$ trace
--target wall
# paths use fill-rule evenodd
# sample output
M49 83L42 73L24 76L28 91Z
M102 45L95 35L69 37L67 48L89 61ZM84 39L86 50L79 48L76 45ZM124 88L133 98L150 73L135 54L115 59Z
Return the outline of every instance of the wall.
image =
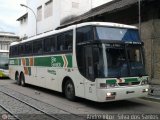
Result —
M45 3L49 1L50 0L27 0L27 6L28 6L33 9L33 10L37 16L37 8L40 6L42 6L42 20L37 22L37 34L40 34L49 31L53 30L59 26L60 26L61 23L66 20L76 16L82 14L87 11L90 10L90 0L53 0L53 5L52 16L45 18L44 15L45 7ZM28 10L28 21L27 34L30 38L31 37L36 35L36 22L34 14L30 11L32 10ZM72 2L77 3L78 3L78 8L76 8L72 7Z
M20 26L19 30L18 35L20 38L21 39L25 39L23 38L27 37L27 28L28 22L28 18L26 18L24 22L24 18L22 22L19 21Z
M9 50L9 46L11 42L19 41L19 39L17 38L4 36L0 36L0 50Z

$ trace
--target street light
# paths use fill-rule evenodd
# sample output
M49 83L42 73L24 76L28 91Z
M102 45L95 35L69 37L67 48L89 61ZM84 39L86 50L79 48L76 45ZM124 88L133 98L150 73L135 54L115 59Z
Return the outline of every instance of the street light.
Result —
M32 11L33 15L34 14L36 22L36 36L37 34L37 17L34 11L32 10L34 9L32 9L26 5L22 4L19 4L23 7L25 7Z
M141 37L141 0L138 0L139 12L139 31Z

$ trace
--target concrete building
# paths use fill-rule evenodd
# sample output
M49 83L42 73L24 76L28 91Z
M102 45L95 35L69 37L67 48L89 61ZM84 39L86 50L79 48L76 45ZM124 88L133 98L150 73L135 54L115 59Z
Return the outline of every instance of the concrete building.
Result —
M31 8L33 10L29 10L28 8L28 19L27 30L26 35L29 37L35 36L37 30L37 34L41 34L55 29L65 22L67 20L82 14L91 9L91 0L33 0L27 0L27 6ZM22 17L24 16L20 17L20 18L24 18ZM36 19L35 17L36 15ZM22 19L18 19L20 20ZM23 27L22 29L24 29Z
M17 21L19 21L20 26L19 30L19 34L20 40L23 40L28 38L27 33L28 17L28 13L25 13L24 15L17 19Z
M159 91L157 92L150 92L153 94L158 94L160 97L160 47L160 19L160 0L140 0L141 2L141 37L144 42L145 53L146 69L147 74L150 76L150 83L152 86L157 85L159 85L159 87L155 90L153 91ZM61 24L62 27L73 24L88 21L96 21L113 22L125 24L134 25L138 27L139 25L139 7L138 0L115 0L110 2L93 9L86 13L71 20L67 21L62 25Z
M11 42L19 41L19 36L17 36L13 33L4 32L0 32L0 50L9 50L9 46Z

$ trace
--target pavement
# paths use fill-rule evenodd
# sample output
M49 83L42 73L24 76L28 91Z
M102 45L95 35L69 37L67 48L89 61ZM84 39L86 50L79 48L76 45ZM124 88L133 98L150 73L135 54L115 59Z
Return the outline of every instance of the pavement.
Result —
M149 93L147 97L143 97L142 99L148 100L156 102L160 102L160 85L156 84L151 84L149 89Z

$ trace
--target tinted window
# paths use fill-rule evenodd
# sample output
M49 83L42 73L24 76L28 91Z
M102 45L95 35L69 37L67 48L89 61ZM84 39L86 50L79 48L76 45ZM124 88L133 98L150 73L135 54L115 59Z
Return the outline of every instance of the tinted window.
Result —
M95 39L102 40L114 40L129 41L140 42L140 38L139 35L138 30L134 29L118 28L101 27L100 27L96 27L97 38Z
M13 49L13 55L18 55L18 46L14 46Z
M88 26L86 27L78 28L76 34L76 39L77 43L80 43L81 42L93 40L93 35L94 37L93 30L92 28L94 27Z
M18 47L18 51L19 55L20 55L24 54L25 50L24 45L19 45Z
M56 51L56 38L55 37L52 37L44 39L44 52L52 52Z
M57 36L57 50L60 51L65 51L72 50L73 42L73 31L71 31L69 32L63 33Z
M43 51L43 44L42 40L37 40L39 41L34 41L33 44L33 53L37 54L41 54Z
M65 45L65 50L72 50L73 44L73 31L71 31L66 33L65 34L65 40L64 47Z
M25 54L32 54L32 43L30 42L31 43L26 43L25 46Z

